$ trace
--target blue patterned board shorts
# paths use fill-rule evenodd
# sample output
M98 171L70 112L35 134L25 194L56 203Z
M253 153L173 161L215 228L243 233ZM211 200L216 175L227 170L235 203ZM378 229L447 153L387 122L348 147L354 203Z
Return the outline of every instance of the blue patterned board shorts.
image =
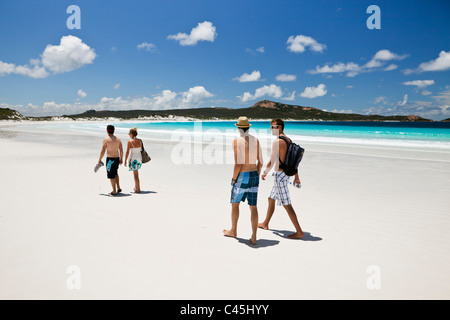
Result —
M119 157L111 158L107 157L106 160L106 167L107 175L108 179L113 179L117 176L119 167L120 159Z
M232 184L231 194L231 198L230 203L236 203L243 202L247 199L248 204L252 206L256 206L257 202L257 197L259 182L259 175L257 171L253 171L251 172L240 172L237 178L236 183Z

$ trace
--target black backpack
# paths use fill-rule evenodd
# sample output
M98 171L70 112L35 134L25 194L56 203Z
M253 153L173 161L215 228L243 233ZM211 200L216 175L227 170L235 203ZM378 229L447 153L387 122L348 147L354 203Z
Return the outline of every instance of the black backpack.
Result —
M295 175L298 171L298 166L302 159L305 150L300 146L294 143L287 138L283 136L279 136L279 138L285 141L288 146L285 160L284 164L279 158L280 163L279 168L283 169L286 175L291 176Z

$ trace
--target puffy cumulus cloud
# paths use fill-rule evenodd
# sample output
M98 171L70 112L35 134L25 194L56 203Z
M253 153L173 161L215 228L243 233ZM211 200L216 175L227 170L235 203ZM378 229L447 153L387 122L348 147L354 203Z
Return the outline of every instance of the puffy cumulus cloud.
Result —
M41 106L31 104L25 105L11 105L3 104L2 107L14 109L26 116L58 116L76 114L93 109L98 111L105 110L160 110L171 109L194 108L198 107L208 99L215 96L202 86L195 86L185 91L177 92L170 90L164 90L158 94L149 97L145 96L139 97L102 97L99 102L90 103L80 102L78 98L75 103L57 103L53 101L46 102ZM83 95L83 90L77 91Z
M423 72L428 71L444 71L450 69L450 50L449 52L441 51L438 58L435 59L424 63L419 64L419 71Z
M199 41L206 41L213 42L217 36L216 28L213 23L208 21L200 22L196 27L192 29L189 35L185 33L179 33L175 35L170 35L166 38L178 41L180 45L185 46L192 46L196 45Z
M56 74L72 71L79 68L87 64L92 64L96 56L95 51L87 45L79 38L75 36L70 35L68 36L63 36L60 41L60 45L47 45L47 46L42 54L42 63L45 68Z
M331 65L318 66L313 70L309 70L308 73L313 74L331 74L333 73L344 74L349 77L353 77L361 73L366 72L377 70L390 71L396 69L398 65L391 64L386 67L384 67L387 62L393 60L401 60L405 59L409 55L399 55L388 50L384 49L378 51L366 64L362 65L352 62L345 63L341 62ZM382 66L385 69L381 69Z
M445 71L450 69L450 52L442 51L439 54L438 58L422 63L415 69L409 69L403 70L404 74L408 75L409 74L426 72L437 71Z
M308 47L311 51L318 52L323 52L323 51L326 47L326 45L320 43L311 37L303 35L298 35L296 36L290 36L287 41L287 47L288 51L296 53L303 53Z
M15 74L22 75L37 79L40 78L44 78L48 77L49 73L42 67L38 65L33 65L35 66L31 67L27 65L16 65L11 63L7 63L0 61L0 76L2 76L11 74Z
M281 82L285 82L296 81L297 76L296 75L286 74L280 74L276 76L276 80Z
M83 42L80 38L70 35L61 37L60 45L47 45L45 49L41 55L41 59L31 59L30 62L31 66L25 65L17 65L0 61L0 76L11 74L17 74L27 76L33 78L45 78L49 76L51 72L56 74L59 73L68 72L79 68L87 64L92 64L96 56L95 51Z
M392 52L388 50L384 49L382 50L380 50L374 55L373 60L389 61L392 60L402 60L408 56L409 55L399 55Z
M214 95L206 90L203 86L196 86L191 88L187 91L182 93L181 98L182 96L181 105L179 106L188 108L189 107L196 107L200 105L203 100L208 98L212 98Z
M312 98L320 97L326 95L327 91L325 84L320 84L316 87L312 87L314 86L308 87L306 87L302 93L300 95L301 97L313 99Z
M260 81L261 79L261 75L260 71L256 70L254 70L251 74L245 73L238 77L232 79L240 82L249 82Z
M81 100L82 99L85 98L87 96L86 92L82 91L84 90L79 89L77 92L77 94Z
M240 102L245 102L258 99L264 96L268 96L274 98L281 98L283 94L281 87L280 87L276 85L272 84L268 86L266 84L262 87L256 89L254 94L249 93L251 92L246 92L241 96L237 97L242 101Z

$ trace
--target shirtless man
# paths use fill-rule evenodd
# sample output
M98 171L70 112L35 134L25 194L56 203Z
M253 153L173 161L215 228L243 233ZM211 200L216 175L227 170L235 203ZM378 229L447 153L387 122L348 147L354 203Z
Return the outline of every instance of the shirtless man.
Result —
M250 241L252 244L256 244L256 236L258 225L257 196L259 183L259 175L263 165L261 148L258 139L248 133L248 131L251 125L246 117L240 117L235 125L239 128L240 137L236 138L233 142L234 157L235 161L232 182L231 198L232 210L231 214L232 226L230 230L223 230L224 236L237 238L237 224L239 216L239 203L247 200L251 213L252 235Z
M123 148L120 139L114 136L115 127L111 125L108 125L107 128L108 137L103 140L103 144L98 163L100 165L105 152L107 153L106 164L107 176L111 183L113 190L109 195L116 195L122 191L119 184L119 180L118 169L120 164L122 164L123 152Z
M298 221L297 216L292 206L288 188L289 178L279 166L281 160L282 164L285 161L288 145L285 139L289 141L291 140L284 134L284 121L280 119L273 119L271 122L271 126L272 134L277 137L272 144L272 151L270 160L261 177L263 181L273 166L274 166L274 185L268 199L268 208L266 218L262 223L258 224L259 227L267 230L269 225L270 220L275 210L275 201L279 206L283 205L296 230L296 232L288 236L289 238L294 239L303 238L304 234ZM294 184L299 184L300 180L297 172L294 179Z

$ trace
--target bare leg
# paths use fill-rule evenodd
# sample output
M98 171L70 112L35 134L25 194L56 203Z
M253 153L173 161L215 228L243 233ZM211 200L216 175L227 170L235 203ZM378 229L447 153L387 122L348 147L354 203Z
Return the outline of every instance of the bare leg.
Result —
M138 171L133 171L135 184L135 191L136 193L140 193L141 189L140 191L140 184L139 175Z
M112 190L111 195L115 195L117 194L116 183L116 178L112 178L114 179L110 179L111 184L113 191Z
M259 227L263 229L268 230L269 226L269 223L273 215L275 208L275 204L276 200L272 199L269 196L268 201L268 207L266 216L265 220L261 223L258 224L258 228Z
M119 182L119 175L117 174L115 178L116 185L117 187L117 191L120 192L121 192L121 190Z
M258 213L257 206L249 206L251 213L251 218L252 232L252 236L250 240L252 244L256 245L256 237L258 225Z
M237 224L239 216L239 203L232 203L232 215L231 213L232 226L230 230L223 230L224 235L230 237L237 237Z
M283 206L287 212L289 217L294 225L296 231L295 233L288 236L289 238L294 239L303 238L304 236L304 234L302 230L298 221L297 216L291 204Z

